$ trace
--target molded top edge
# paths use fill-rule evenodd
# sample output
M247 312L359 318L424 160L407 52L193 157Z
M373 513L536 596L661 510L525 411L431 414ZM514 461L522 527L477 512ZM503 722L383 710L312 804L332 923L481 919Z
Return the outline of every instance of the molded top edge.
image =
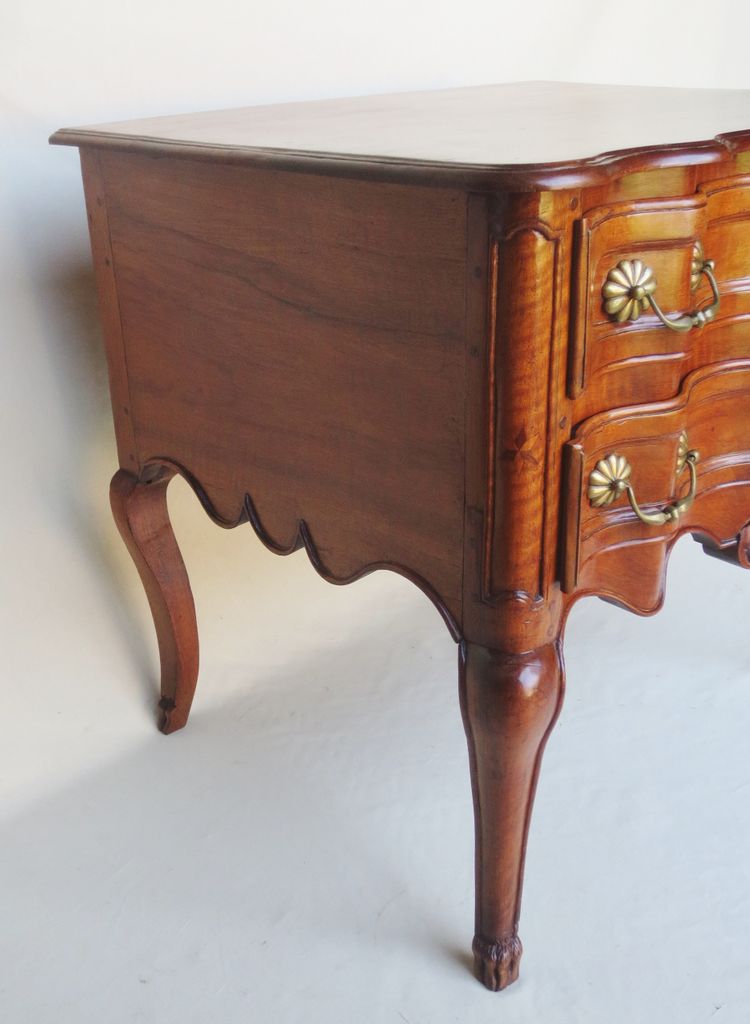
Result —
M635 171L724 160L734 151L750 149L750 90L702 90L562 83L528 82L251 107L151 118L59 130L49 139L53 144L102 147L167 156L253 164L316 173L480 187L523 189L581 187Z

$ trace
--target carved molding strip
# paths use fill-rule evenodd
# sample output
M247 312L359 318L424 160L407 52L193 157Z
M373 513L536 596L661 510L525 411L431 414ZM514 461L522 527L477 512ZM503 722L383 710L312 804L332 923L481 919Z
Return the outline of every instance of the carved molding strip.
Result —
M544 539L543 512L547 481L551 357L557 328L559 256L559 235L543 222L534 220L518 224L490 240L490 275L488 323L487 466L486 508L482 562L482 600L490 605L509 599L531 604L540 600L543 591ZM549 289L549 302L546 308L539 298L538 283ZM518 516L519 507L529 509L528 517ZM517 246L526 246L522 258L514 251ZM511 516L511 498L516 513Z

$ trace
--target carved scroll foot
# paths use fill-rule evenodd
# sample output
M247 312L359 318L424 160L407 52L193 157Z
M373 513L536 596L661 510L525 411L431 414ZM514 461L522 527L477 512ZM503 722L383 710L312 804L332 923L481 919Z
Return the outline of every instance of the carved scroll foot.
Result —
M520 961L523 949L520 938L515 934L499 941L488 941L476 935L472 946L477 977L490 991L500 991L518 979Z
M159 728L165 733L171 733L183 727L188 719L198 677L198 637L193 598L186 570L169 520L166 497L167 486L173 474L167 471L156 471L153 478L141 480L120 469L111 480L110 498L115 521L140 575L150 606L157 635L161 666L161 691Z
M476 829L476 910L474 952L477 975L486 987L496 992L517 979L522 947L518 934L525 851L532 805L544 746L560 710L563 692L563 670L559 644L551 644L525 654L506 654L469 643L461 645L459 669L462 712L469 746Z

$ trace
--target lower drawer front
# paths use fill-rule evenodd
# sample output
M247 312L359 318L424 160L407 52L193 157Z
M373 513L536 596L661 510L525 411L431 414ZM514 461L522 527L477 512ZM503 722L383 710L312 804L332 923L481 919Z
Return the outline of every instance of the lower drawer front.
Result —
M672 540L685 530L706 535L723 545L731 541L750 519L750 360L742 359L701 368L687 377L679 394L671 401L621 408L597 415L584 422L566 447L567 482L563 589L597 592L643 613L653 611L661 602L664 568Z

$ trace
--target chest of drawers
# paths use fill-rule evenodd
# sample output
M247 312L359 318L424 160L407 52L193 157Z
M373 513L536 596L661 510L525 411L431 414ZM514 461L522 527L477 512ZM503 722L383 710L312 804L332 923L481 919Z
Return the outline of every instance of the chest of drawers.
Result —
M198 640L190 586L167 516L166 487L176 473L186 478L211 519L228 528L248 521L268 547L282 554L304 547L316 571L342 584L380 567L404 573L435 603L458 645L461 706L468 740L476 824L476 919L474 952L480 980L501 989L516 978L521 951L518 926L526 837L542 751L562 704L562 634L568 609L581 595L598 595L644 615L660 608L669 549L688 532L712 554L748 568L750 551L750 93L528 83L217 112L59 131L51 141L80 147L120 463L110 488L114 515L143 580L156 624L162 665L161 728L170 733L187 722L198 673Z

